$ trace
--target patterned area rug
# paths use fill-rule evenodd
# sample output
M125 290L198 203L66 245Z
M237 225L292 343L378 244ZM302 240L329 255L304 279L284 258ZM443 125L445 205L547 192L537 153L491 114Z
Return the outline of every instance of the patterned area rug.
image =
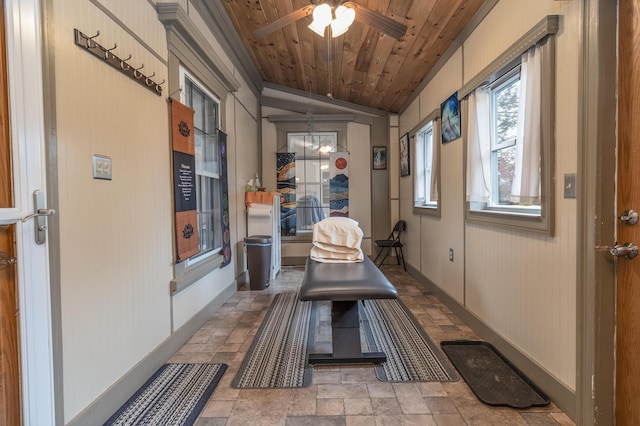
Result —
M307 363L308 344L310 344L309 327L312 317L311 302L299 302L297 293L279 293L275 297L238 371L231 384L233 388L292 388L308 386L311 382L312 369Z
M383 351L387 356L387 362L375 366L377 378L382 381L393 382L428 381L455 381L459 379L454 368L437 346L428 336L422 327L404 305L398 300L368 300L363 304L359 304L361 324L370 351Z
M104 425L182 425L186 426L193 425L227 368L226 364L165 364L145 383Z

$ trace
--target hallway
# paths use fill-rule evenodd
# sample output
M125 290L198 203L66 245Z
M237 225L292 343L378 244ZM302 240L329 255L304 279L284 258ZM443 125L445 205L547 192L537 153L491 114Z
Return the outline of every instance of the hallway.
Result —
M315 367L311 386L299 389L249 390L232 389L230 384L264 317L274 295L279 292L298 291L304 269L297 267L284 268L266 290L252 291L245 284L168 362L218 362L228 364L229 368L198 420L196 426L239 425L401 425L574 425L573 421L552 403L548 406L524 410L490 407L478 401L463 381L449 382L383 383L376 378L373 368L369 366L329 367ZM397 288L402 301L412 312L435 342L460 339L479 340L475 334L432 295L399 267L386 265L383 271ZM328 306L321 313L316 329L316 345L329 344L321 339L329 334Z

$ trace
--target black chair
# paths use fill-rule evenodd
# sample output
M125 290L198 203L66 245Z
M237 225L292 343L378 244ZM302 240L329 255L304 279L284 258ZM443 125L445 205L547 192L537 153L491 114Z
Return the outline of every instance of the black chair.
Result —
M400 235L406 230L406 222L400 219L395 225L387 240L376 240L375 243L379 250L374 260L377 266L381 267L393 248L399 266L401 259L405 272L406 270L406 266L402 249L403 245L400 240ZM379 263L376 263L378 259L384 252L384 255Z

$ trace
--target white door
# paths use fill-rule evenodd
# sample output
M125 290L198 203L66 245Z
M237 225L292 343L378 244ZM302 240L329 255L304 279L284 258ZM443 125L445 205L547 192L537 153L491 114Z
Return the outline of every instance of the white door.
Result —
M11 183L3 182L5 186L12 185L13 196L10 204L0 207L0 225L11 225L15 232L15 280L17 284L18 336L18 347L20 367L20 383L22 398L22 421L24 425L53 425L55 421L51 330L51 308L49 279L48 246L46 242L38 244L35 239L36 220L32 219L22 220L34 212L34 193L39 190L44 196L45 178L44 137L40 0L1 0L5 18L4 26L6 39L6 69L0 71L7 76L8 108L8 122L10 154Z

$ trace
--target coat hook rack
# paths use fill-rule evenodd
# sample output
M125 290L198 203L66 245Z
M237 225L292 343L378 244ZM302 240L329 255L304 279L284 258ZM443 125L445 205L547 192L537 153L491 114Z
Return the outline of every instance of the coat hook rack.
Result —
M137 67L132 66L127 62L132 59L130 53L127 58L122 59L111 52L117 48L115 42L112 48L105 48L94 40L100 35L100 31L96 31L95 36L88 36L77 29L74 29L74 34L75 44L103 61L157 95L161 97L163 88L164 80L160 83L155 82L151 78L155 76L155 72L148 77L140 72L144 67L144 63Z

